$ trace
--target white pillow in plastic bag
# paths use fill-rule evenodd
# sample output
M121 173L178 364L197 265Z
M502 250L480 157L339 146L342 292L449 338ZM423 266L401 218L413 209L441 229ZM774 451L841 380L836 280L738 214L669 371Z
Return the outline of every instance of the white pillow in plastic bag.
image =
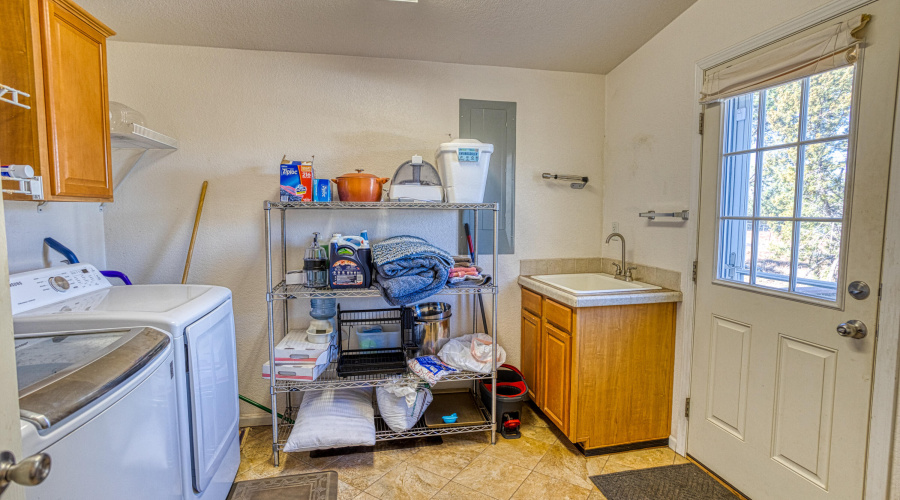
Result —
M372 403L372 388L353 388L306 392L300 405L295 423L284 448L285 452L295 452L356 446L374 446L375 440L374 409Z
M376 398L381 416L387 425L395 432L403 432L413 427L433 400L432 392L426 388L420 388L416 390L416 396L412 405L408 405L406 397L394 394L384 387L376 387Z

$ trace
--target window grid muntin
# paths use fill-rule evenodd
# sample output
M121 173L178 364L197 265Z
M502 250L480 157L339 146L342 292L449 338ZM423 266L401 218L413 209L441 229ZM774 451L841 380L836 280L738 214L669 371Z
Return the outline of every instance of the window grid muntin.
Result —
M850 209L851 165L853 156L850 138L854 132L858 89L858 68L853 64L848 133L814 139L806 139L808 115L810 77L801 79L801 103L799 108L797 141L769 146L763 146L765 140L766 114L765 106L768 88L745 94L759 93L758 116L755 148L729 152L724 151L724 136L719 149L720 163L719 203L717 214L717 259L716 280L723 280L727 283L761 290L768 290L787 297L804 298L834 304L840 302L840 296L837 292L845 269L846 239L849 233L847 219ZM802 198L805 181L805 146L820 143L836 142L847 140L847 149L843 185L843 209L841 218L802 217ZM841 241L836 258L839 270L834 283L797 277L799 265L799 242L801 222L826 222L841 223ZM764 151L794 148L797 163L795 171L793 217L761 217L761 180ZM757 284L759 224L767 221L792 223L789 287L786 291ZM725 216L723 202L725 186L722 180L726 159L733 156L755 153L755 162L753 213L749 216ZM749 266L750 282L746 283L737 276L748 271L739 271L732 265L736 276L733 280L723 276L728 267L723 254L723 220L743 220L751 223L751 256ZM835 288L834 299L796 291L798 283L809 284L823 288ZM727 130L731 123L726 109L723 105L723 130ZM761 273L765 279L772 279L772 273ZM773 87L790 84L786 82Z

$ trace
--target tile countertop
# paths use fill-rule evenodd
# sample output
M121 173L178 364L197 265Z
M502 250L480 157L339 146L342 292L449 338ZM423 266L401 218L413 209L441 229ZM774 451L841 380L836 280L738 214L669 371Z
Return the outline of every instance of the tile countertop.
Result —
M519 276L518 281L520 286L574 308L608 306L640 304L670 302L682 302L682 292L664 288L657 290L625 291L612 293L600 293L592 295L585 295L577 296L566 292L560 289L533 279L529 276Z

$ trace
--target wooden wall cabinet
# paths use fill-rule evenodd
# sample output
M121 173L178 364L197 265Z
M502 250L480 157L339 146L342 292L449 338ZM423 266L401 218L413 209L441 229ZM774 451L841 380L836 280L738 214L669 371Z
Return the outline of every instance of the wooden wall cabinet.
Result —
M3 0L0 17L7 21L0 33L0 82L32 95L23 101L31 107L30 111L0 102L0 121L4 130L0 136L0 164L30 164L42 178L44 201L112 201L113 193L108 101L106 39L116 33L69 0ZM4 195L5 199L33 199L23 195ZM15 188L16 184L3 184L8 188Z
M522 370L533 401L556 426L574 443L579 443L587 452L600 453L663 445L667 442L670 431L674 360L675 302L580 308L575 309L522 288Z

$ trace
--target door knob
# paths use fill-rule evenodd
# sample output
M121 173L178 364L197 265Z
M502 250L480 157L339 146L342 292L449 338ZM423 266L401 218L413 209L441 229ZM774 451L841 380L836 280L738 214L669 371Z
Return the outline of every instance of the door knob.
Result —
M34 486L39 484L44 481L50 472L51 464L51 460L50 456L44 453L39 453L25 459L17 464L14 456L11 452L5 451L0 454L0 496L11 482L26 486Z
M842 336L857 339L865 338L868 332L866 325L862 322L858 320L850 320L837 326L837 332Z

